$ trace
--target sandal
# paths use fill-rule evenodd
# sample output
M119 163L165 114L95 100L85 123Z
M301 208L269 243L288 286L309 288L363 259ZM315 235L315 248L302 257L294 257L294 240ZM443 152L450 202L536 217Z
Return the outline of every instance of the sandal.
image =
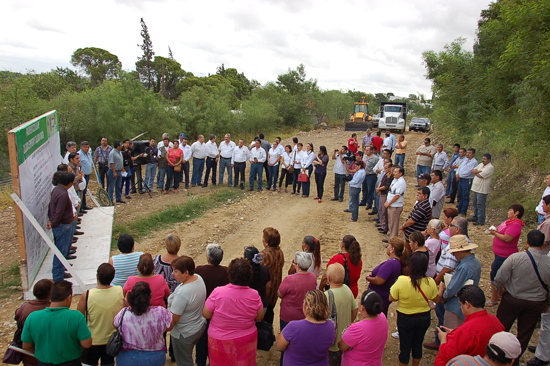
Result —
M492 307L498 304L498 302L496 303L494 303L490 300L486 302L485 306L488 307Z

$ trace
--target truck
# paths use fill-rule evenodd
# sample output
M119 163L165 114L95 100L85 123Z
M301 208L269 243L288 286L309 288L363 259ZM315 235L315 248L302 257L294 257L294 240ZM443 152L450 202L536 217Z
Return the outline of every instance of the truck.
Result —
M365 131L370 128L372 128L372 114L369 115L368 109L369 103L366 102L366 97L362 97L361 102L355 102L354 106L354 110L350 117L350 121L345 123L345 131Z
M380 109L379 129L384 130L397 130L404 134L406 126L407 110L407 102L381 102Z

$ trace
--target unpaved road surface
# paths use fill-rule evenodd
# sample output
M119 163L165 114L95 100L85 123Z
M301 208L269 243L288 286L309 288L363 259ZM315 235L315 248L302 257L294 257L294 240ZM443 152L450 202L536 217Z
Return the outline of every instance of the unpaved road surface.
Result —
M349 214L343 212L348 206L347 188L344 202L331 202L334 178L332 170L334 162L330 161L328 169L323 203L314 202L316 187L314 181L311 186L311 198L304 198L287 193L267 192L256 192L246 193L244 198L237 202L214 208L198 219L155 232L140 239L135 249L156 254L164 252L163 239L168 234L177 234L183 239L180 253L192 256L198 265L206 264L205 247L208 243L219 243L224 249L223 265L227 265L234 257L242 257L244 246L254 245L262 250L262 230L266 227L276 227L281 235L281 247L284 253L286 264L283 270L285 274L296 251L301 250L302 239L307 235L314 235L321 243L323 260L325 265L331 257L339 252L339 246L343 237L348 234L355 235L362 248L363 269L359 286L359 294L367 288L365 278L374 267L386 259L385 246L381 240L385 237L378 233L372 221L375 216L368 216L365 207L360 207L359 220L355 223L348 222ZM189 195L205 195L217 188L201 188L195 187L188 192L182 190L177 194L162 195L156 191L151 199L146 195L134 195L127 205L117 206L115 221L128 220L160 210L169 205L185 203ZM405 175L408 185L405 201L405 208L401 218L403 222L415 202L415 149L422 144L425 134L407 131L406 140L410 142L406 158ZM304 132L297 135L301 143L312 142L317 152L319 145L325 145L329 152L347 143L351 133L339 128L335 129ZM13 312L22 302L20 293L15 293L8 298L0 301L0 355L4 351L12 336L14 328ZM477 254L483 264L482 287L489 294L489 274L492 258L490 251L491 237L476 227L471 227L470 237L482 247ZM5 221L12 219L13 210L1 212L4 238L0 242L0 261L7 263L9 258L17 258L17 253L14 223L7 225ZM388 334L388 338L383 360L384 364L398 364L399 342ZM278 365L280 355L275 346L269 352L258 351L258 365ZM396 304L392 304L389 311L390 333L395 331L395 314ZM432 351L424 351L423 365L433 364L436 353ZM489 225L501 223L506 217L493 218L489 212L488 219ZM274 323L275 333L279 334L278 305ZM433 341L433 326L426 335L426 341ZM432 326L437 318L432 314ZM78 296L74 299L76 308ZM284 144L290 144L289 138ZM525 359L530 359L531 355L527 355ZM11 256L5 257L7 251Z

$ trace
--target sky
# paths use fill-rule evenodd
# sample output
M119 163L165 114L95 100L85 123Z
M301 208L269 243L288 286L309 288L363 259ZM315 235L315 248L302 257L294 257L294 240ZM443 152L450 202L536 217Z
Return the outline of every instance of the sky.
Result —
M425 69L422 63L422 52L429 50L439 51L458 37L466 37L465 49L472 49L480 13L490 5L489 0L393 0L389 1L357 0L212 0L208 1L184 0L117 0L73 1L1 0L0 13L4 15L0 24L0 70L46 72L58 66L74 68L70 63L71 56L78 48L97 47L105 49L118 56L125 70L135 70L135 63L142 52L138 45L142 43L140 17L146 22L156 55L168 57L168 46L184 70L192 72L196 76L206 76L223 63L226 68L234 68L263 84L303 63L309 78L317 79L320 89L358 90L370 93L391 92L400 96L422 93L431 98L431 82L425 79Z

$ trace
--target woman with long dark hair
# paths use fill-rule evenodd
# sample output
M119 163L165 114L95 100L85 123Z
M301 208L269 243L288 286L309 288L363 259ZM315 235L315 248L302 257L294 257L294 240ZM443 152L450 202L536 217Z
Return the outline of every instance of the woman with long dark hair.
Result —
M309 267L308 272L314 273L318 277L321 271L322 262L320 244L319 240L312 236L308 235L303 239L302 246L302 250L310 255L312 260L311 266ZM293 261L288 271L289 275L296 273L295 262Z
M361 248L355 237L351 235L346 235L343 239L340 245L341 253L334 255L327 265L327 269L332 263L339 263L345 268L347 278L349 275L349 285L344 280L344 284L348 285L354 296L357 297L358 293L358 283L363 265L362 260ZM326 275L326 271L321 280L320 287L322 289L324 288L327 282Z
M397 237L392 237L386 247L386 253L389 258L385 261L373 269L372 273L366 277L366 280L369 284L368 289L376 292L381 297L383 306L383 313L387 318L388 309L391 302L389 301L390 289L392 285L396 282L398 278L402 273L403 264L406 262L405 251L405 242L401 239Z
M278 191L280 192L282 187L283 179L285 179L285 193L288 192L288 186L292 179L292 175L290 171L293 164L292 159L292 149L290 145L286 145L285 150L281 156L281 160L280 161L282 169L281 170L281 175L279 179L279 187Z
M161 366L166 363L166 348L163 336L164 333L172 329L172 314L165 308L161 306L151 306L151 289L148 283L142 281L136 283L127 295L128 308L124 308L115 316L113 324L118 328L123 340L122 350L116 358L116 364L120 366L132 366L136 365Z
M264 310L266 309L268 304L268 300L266 291L266 287L267 283L271 281L269 270L267 266L261 264L263 260L262 256L257 248L253 246L245 247L244 258L248 260L251 265L253 269L253 274L249 282L248 286L253 289L257 291L261 298Z
M438 289L433 278L425 276L428 268L428 260L427 256L419 254L415 254L410 257L406 275L400 276L390 290L390 301L398 301L397 314L397 325L399 334L400 346L399 362L400 366L408 364L412 350L413 366L419 365L422 355L422 347L425 334L427 330L430 326L431 320L430 312L431 308L430 299L437 304L441 298L439 294Z
M305 153L303 150L303 144L298 142L296 146L296 150L292 154L293 166L294 170L293 175L293 190L292 194L300 195L300 190L302 186L302 182L298 182L298 175L300 174L302 167L302 158Z
M319 203L321 203L324 192L324 184L327 172L327 165L329 161L329 158L327 154L327 150L325 146L320 146L318 156L314 159L313 164L315 167L315 178L317 189L317 197L315 197L315 200L318 200Z
M306 198L309 197L310 191L311 180L311 176L313 169L313 162L316 156L313 150L314 148L312 143L306 143L306 152L302 155L301 166L301 174L308 174L308 182L302 182L302 197Z
M338 343L339 350L343 352L342 359L342 365L382 366L382 358L387 337L380 337L379 334L387 334L389 328L387 319L383 311L383 300L377 292L370 290L362 292L360 310L362 320L351 324L344 332L341 339Z

